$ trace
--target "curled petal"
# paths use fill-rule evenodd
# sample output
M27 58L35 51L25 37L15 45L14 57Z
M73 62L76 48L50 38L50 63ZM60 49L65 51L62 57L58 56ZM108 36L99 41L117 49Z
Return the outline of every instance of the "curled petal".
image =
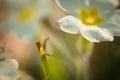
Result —
M81 33L80 32L80 25L78 24L81 24L80 20L72 16L66 16L57 21L60 26L60 29L68 33L75 34Z

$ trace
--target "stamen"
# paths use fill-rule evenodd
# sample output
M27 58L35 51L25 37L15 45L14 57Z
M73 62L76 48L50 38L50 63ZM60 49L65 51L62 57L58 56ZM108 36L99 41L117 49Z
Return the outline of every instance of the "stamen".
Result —
M97 8L93 8L89 11L85 10L86 9L81 9L80 12L80 18L83 24L90 25L98 25L103 23L104 21L104 19L100 17L99 16L99 12Z

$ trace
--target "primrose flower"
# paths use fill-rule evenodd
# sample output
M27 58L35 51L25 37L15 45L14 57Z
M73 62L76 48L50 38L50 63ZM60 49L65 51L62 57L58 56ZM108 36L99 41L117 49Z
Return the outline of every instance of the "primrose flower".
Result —
M60 29L66 32L74 34L78 34L81 33L81 35L85 37L88 40L92 42L110 41L112 41L114 40L113 36L117 36L115 35L116 31L119 32L120 32L120 25L114 23L110 21L113 16L113 15L115 11L115 9L118 5L118 1L116 0L114 0L114 4L112 0L56 0L56 3L65 11L66 11L72 15L69 15L62 18L57 21L60 26Z
M6 2L6 8L8 13L6 22L5 26L6 30L11 31L17 33L23 40L26 39L24 40L28 39L26 40L32 40L35 35L38 30L39 32L39 26L40 20L47 16L50 12L51 8L50 4L50 0L5 0Z

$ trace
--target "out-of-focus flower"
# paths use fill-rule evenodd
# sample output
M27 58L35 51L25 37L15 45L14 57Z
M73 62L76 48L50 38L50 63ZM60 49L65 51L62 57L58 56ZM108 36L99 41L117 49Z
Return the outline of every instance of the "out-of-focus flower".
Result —
M0 80L16 80L17 78L17 74L18 66L19 66L17 61L12 59L7 59L0 61Z
M37 31L39 31L39 26L40 20L47 16L49 13L51 9L50 2L50 0L5 0L6 2L7 11L8 13L5 27L8 31L12 31L17 33L23 40L32 40L34 37Z
M64 17L59 20L58 19L58 23L60 26L61 30L62 30L66 32L74 34L78 34L81 33L81 35L85 37L88 40L92 42L110 41L112 41L115 39L112 37L117 35L113 34L117 31L118 32L120 31L120 27L119 25L114 23L110 21L113 16L113 15L115 11L115 9L118 5L118 1L116 0L114 0L114 4L112 0L73 0L75 1L71 0L58 0L58 1L56 0L56 1L58 4L63 10L68 12L74 16L69 15Z

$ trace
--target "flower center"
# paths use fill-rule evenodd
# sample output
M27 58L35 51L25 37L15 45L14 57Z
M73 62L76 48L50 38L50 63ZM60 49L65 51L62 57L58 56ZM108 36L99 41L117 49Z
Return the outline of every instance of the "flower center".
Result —
M93 24L95 22L95 18L93 17L89 17L87 18L86 19L86 23Z
M18 16L19 16L19 18L22 22L26 22L31 21L34 17L36 12L35 8L27 7L29 8L27 8L20 12Z
M90 11L84 10L86 9L81 9L80 12L80 18L83 24L90 25L90 26L97 25L101 24L105 21L103 17L102 19L99 15L99 11L97 10L99 9L94 8L90 9Z

